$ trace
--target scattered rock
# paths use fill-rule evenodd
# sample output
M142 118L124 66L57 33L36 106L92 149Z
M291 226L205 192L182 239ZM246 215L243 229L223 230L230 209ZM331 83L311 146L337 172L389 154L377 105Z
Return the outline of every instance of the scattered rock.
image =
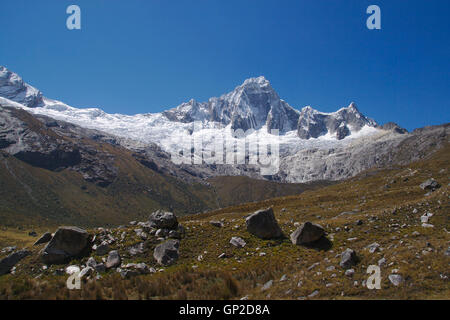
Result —
M95 269L98 273L102 273L106 271L106 267L104 263L100 263L96 264L94 268L95 268Z
M308 298L313 298L319 295L319 291L317 290L313 291L309 296L308 294Z
M259 210L246 218L247 231L256 236L262 239L266 239L279 238L283 236L282 231L278 224L274 214L272 208L265 209Z
M27 250L23 249L25 250L20 250L15 252L0 260L0 275L3 275L9 273L14 266L20 261L26 257L31 254L31 252Z
M375 242L376 243L373 243L369 245L366 248L370 251L368 252L373 253L379 250L380 246L379 244Z
M45 264L49 265L52 264L62 264L73 258L81 257L88 254L91 248L90 246L91 242L91 237L85 230L75 227L60 227L51 240L43 250L41 254L41 257Z
M403 282L404 281L402 276L398 274L392 274L388 276L388 277L390 281L394 286L398 286L402 284Z
M133 246L132 246L128 249L128 253L132 256L138 255L140 254L144 254L145 252L145 246L143 242L137 244Z
M178 259L179 255L179 244L180 244L178 240L171 239L167 241L156 246L154 250L154 255L153 255L157 262L162 265L167 266L174 264Z
M245 247L246 243L242 238L238 237L232 237L230 241L230 245L231 244L236 247L241 248Z
M378 260L378 266L380 266L380 267L386 264L386 260L384 257Z
M273 284L273 280L269 280L271 281L266 282L261 289L261 291L265 291L271 288Z
M341 257L340 266L345 269L348 269L353 266L357 264L358 260L358 258L355 251L351 249L347 248L341 255Z
M32 231L27 234L32 237L37 237L37 233L34 231Z
M109 245L107 241L103 241L96 249L96 254L99 256L103 256L107 254L110 250L110 249Z
M353 276L355 272L355 270L353 269L347 269L345 272L345 276L349 277L353 277Z
M92 257L90 257L86 263L86 266L90 267L95 268L95 267L97 264L96 260Z
M221 228L225 225L220 221L216 221L212 220L214 221L210 221L210 224L213 226L220 228Z
M308 244L316 241L320 239L325 233L324 228L320 225L309 222L306 222L290 235L291 241L292 243L296 245L303 244Z
M421 184L420 183L420 188L422 188L424 190L430 191L434 191L442 186L437 182L437 181L432 178L427 180Z
M110 252L109 253L105 266L108 269L118 267L121 263L121 258L118 251L116 250L114 250Z

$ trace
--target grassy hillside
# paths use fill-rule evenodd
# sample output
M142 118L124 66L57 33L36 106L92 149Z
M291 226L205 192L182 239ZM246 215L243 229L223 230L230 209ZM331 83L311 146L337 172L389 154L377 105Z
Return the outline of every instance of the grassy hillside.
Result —
M66 276L53 276L56 266L43 271L36 254L27 258L18 266L17 274L0 277L0 298L103 299L236 299L244 297L251 299L450 299L449 270L450 257L446 254L450 241L449 199L450 149L448 144L429 159L392 169L368 171L344 182L295 195L235 206L193 216L185 216L180 219L188 232L181 242L179 261L173 266L164 268L157 273L125 280L113 271L103 274L101 280L90 280L83 285L81 291L68 291L64 286ZM271 205L283 231L287 236L297 228L297 223L309 221L321 224L326 230L330 245L320 249L293 245L288 239L274 240L261 240L246 232L244 217L249 213ZM135 235L132 227L112 230L114 237L126 232L126 238L113 246L124 256L124 263L142 261L160 270L152 256L152 250L158 242L154 237L146 241L148 253L135 257L126 256L126 247L140 241ZM366 270L369 265L377 265L381 257L387 261L381 267L381 290L370 290L361 285L367 278ZM352 277L346 276L339 264L339 255L347 248L355 249L360 260ZM443 186L429 195L418 186L431 177L435 179ZM233 235L242 237L247 244L239 250L228 243ZM435 227L427 228L421 225L420 216L427 212L434 213L429 222ZM400 274L405 281L399 286L394 286L387 277L394 273ZM381 249L371 254L366 247L376 241ZM223 220L224 227L218 228L211 225L209 220ZM271 280L273 285L262 291L262 286ZM8 244L20 241L12 237ZM71 263L82 264L86 258ZM227 258L217 258L224 252ZM36 253L41 248L32 248ZM317 295L309 296L317 290Z

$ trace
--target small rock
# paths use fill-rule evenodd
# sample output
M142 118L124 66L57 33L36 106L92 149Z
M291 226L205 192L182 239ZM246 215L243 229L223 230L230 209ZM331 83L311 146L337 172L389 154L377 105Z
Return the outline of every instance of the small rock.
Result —
M269 280L271 281L266 282L263 286L261 290L261 291L265 291L271 288L273 284L273 280Z
M358 260L358 258L355 251L351 249L347 248L341 255L341 257L340 266L345 269L348 269L353 266L357 264Z
M231 244L236 247L241 248L245 247L246 243L242 238L238 237L232 237L230 241L230 245Z
M107 269L118 267L121 263L121 259L118 251L116 250L112 250L114 251L109 252L109 254L105 265Z
M375 242L376 243L373 243L367 246L367 250L368 249L370 253L373 253L379 250L380 245L379 244Z
M225 225L220 221L216 221L212 220L214 221L210 221L210 224L213 226L220 228L221 228Z
M398 286L404 282L402 281L404 281L402 276L398 274L392 274L388 276L388 277L390 281L394 286Z
M102 256L107 255L110 249L109 245L107 241L103 241L99 246L98 245L96 249L96 253L98 256Z
M353 276L355 272L355 270L353 269L349 269L345 271L345 276L349 277L353 277Z

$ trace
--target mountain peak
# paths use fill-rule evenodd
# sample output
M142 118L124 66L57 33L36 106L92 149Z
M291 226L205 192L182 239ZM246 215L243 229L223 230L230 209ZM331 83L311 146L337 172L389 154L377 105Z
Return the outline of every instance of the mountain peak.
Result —
M254 84L262 86L270 85L270 82L263 76L258 76L260 77L255 77L246 79L243 84L243 86Z
M24 82L22 78L17 74L9 70L5 66L0 66L0 96L21 104L30 108L39 107L44 105L42 92Z

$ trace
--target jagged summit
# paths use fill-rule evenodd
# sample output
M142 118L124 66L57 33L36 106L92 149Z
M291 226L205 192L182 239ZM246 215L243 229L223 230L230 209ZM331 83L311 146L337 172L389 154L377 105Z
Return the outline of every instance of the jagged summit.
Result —
M353 132L357 132L365 126L376 127L377 125L375 121L364 116L358 109L355 103L351 102L349 106L342 108L335 112L329 113L325 113L314 109L310 106L305 107L301 110L297 128L298 136L303 139L317 138L325 134L335 135L338 140L345 138Z
M37 89L31 86L24 82L22 78L17 74L8 70L5 66L0 66L0 96L11 100L19 103L30 108L39 107L44 105L43 96L41 92Z

